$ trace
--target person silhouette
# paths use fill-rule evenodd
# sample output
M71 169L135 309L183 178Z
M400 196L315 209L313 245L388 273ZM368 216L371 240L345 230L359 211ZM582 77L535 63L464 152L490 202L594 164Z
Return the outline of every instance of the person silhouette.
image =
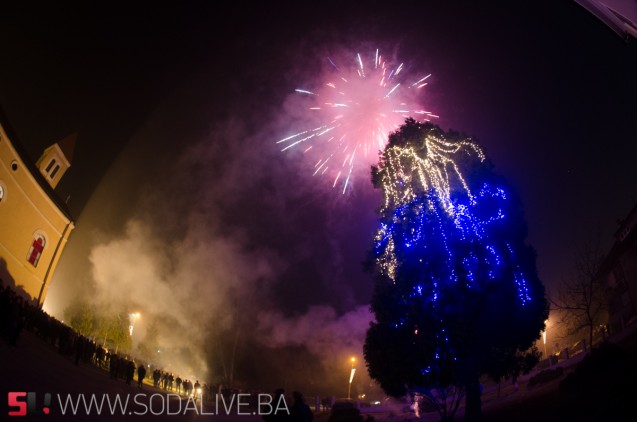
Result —
M300 391L293 391L293 403L290 409L290 420L293 422L312 422L314 416L309 406L305 401L303 395Z
M142 389L143 385L143 381L145 377L146 373L146 369L143 363L138 366L137 370L138 384L138 388L141 389Z
M274 392L274 396L271 403L272 408L270 413L263 414L262 419L266 422L291 422L290 417L290 412L285 401L285 391L283 388L279 388Z

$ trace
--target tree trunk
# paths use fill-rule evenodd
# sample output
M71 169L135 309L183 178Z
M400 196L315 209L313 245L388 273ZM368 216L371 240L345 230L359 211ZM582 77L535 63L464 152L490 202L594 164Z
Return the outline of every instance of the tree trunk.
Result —
M467 422L474 422L482 420L481 403L481 387L478 377L473 381L469 382L466 387L465 412L464 420Z

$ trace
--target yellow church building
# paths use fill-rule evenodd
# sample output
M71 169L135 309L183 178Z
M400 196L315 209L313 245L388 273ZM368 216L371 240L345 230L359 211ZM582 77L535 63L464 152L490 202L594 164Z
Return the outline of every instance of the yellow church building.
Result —
M0 110L0 276L2 286L9 286L26 298L42 306L57 264L74 227L74 222L65 203L59 199L54 189L64 174L70 167L76 136L72 135L48 147L36 163L30 160L11 130L4 116Z

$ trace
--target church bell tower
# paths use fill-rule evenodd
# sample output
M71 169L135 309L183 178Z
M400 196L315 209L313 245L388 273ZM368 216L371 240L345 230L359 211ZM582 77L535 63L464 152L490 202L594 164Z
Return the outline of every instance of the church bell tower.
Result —
M40 159L36 162L36 166L52 188L55 188L64 174L70 167L77 137L77 133L74 133L45 149Z

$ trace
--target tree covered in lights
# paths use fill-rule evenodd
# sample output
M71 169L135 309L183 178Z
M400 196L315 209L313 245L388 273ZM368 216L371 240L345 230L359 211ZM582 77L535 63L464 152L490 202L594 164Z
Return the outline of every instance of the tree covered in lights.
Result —
M534 249L526 243L527 229L520 201L504 179L495 172L479 145L455 132L445 132L431 123L420 123L410 119L391 136L377 166L372 168L372 183L383 192L384 202L380 210L380 227L376 236L370 261L375 275L375 286L371 305L375 318L367 333L364 350L369 373L389 395L398 397L417 392L427 397L444 419L452 419L461 400L466 397L465 418L475 420L481 413L479 378L485 374L497 381L504 377L515 377L530 370L539 360L539 353L533 344L539 337L548 316L548 306L543 285L537 275Z

